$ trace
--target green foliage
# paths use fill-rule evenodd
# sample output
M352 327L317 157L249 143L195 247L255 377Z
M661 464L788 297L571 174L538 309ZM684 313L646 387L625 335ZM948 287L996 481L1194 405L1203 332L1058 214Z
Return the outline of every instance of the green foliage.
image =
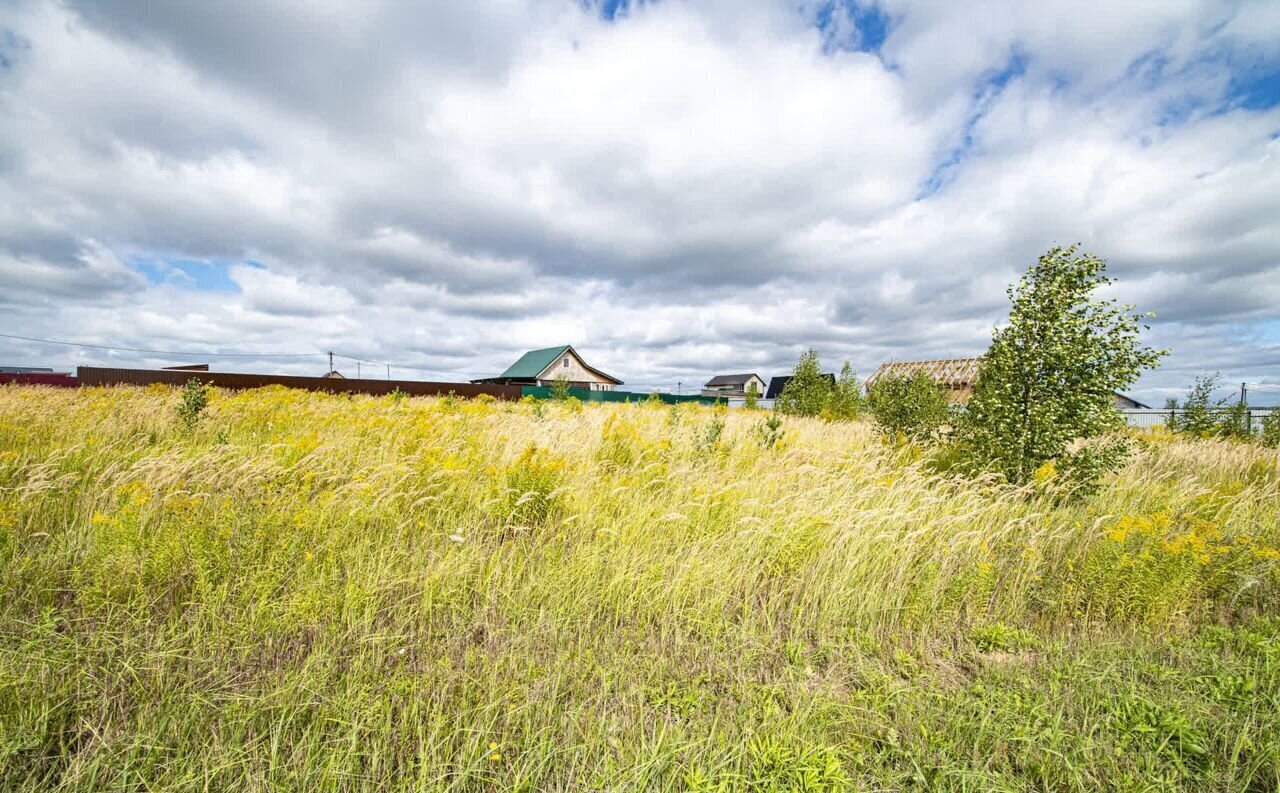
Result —
M699 444L700 448L705 451L710 451L719 447L726 424L724 416L718 412L704 427Z
M1018 652L1037 648L1039 644L1034 635L1020 628L1001 622L996 622L989 625L977 627L970 631L969 637L980 652Z
M1203 438L1216 437L1240 441L1256 441L1265 443L1265 421L1263 427L1263 434L1261 438L1253 432L1251 412L1248 405L1242 401L1232 401L1229 396L1214 401L1211 394L1220 387L1220 375L1216 374L1198 376L1188 390L1185 401L1180 405L1173 398L1166 403L1166 408L1170 410L1170 418L1167 426L1171 431Z
M1240 401L1234 401L1220 411L1215 426L1215 431L1218 436L1223 438L1240 441L1251 441L1256 439L1251 427L1251 413L1247 403Z
M1114 405L1114 392L1127 389L1144 370L1154 368L1165 352L1140 345L1142 315L1133 313L1133 307L1094 297L1094 291L1108 284L1103 259L1071 247L1050 249L1008 293L1012 304L1008 325L994 332L992 344L984 357L973 397L969 400L962 432L983 467L996 471L1015 483L1025 482L1044 462L1064 456L1073 440L1096 437L1119 429L1124 421Z
M864 399L854 371L850 362L846 360L843 364L824 415L834 420L851 420L856 419L865 407Z
M1263 419L1261 423L1262 431L1260 437L1260 441L1263 445L1273 448L1280 447L1280 408L1272 408Z
M832 389L830 381L822 376L818 355L815 350L809 349L801 356L794 369L792 376L777 399L775 409L782 413L800 416L819 416L826 407L831 397Z
M208 405L210 387L193 377L185 384L180 393L179 402L176 409L179 419L185 430L189 432L193 430L197 424L202 413Z
M1171 411L1168 427L1170 431L1189 434L1201 437L1210 437L1215 431L1215 410L1221 403L1213 403L1212 394L1218 385L1219 375L1210 375L1198 376L1188 391L1185 401L1179 406L1176 400L1172 400L1167 406Z
M1104 437L1084 441L1054 460L1058 476L1050 488L1063 497L1083 497L1097 492L1103 476L1108 472L1118 469L1131 452L1129 443L1125 439L1117 437Z
M570 388L571 388L570 381L566 375L562 374L557 374L552 381L551 390L551 399L561 401L569 399L571 395Z
M762 447L768 449L775 448L783 436L782 419L777 413L772 413L756 426L756 434Z
M762 737L752 740L748 747L749 763L745 789L765 793L835 793L849 789L851 781L844 768L842 758L837 750L825 747L797 747L771 737Z
M746 392L744 406L746 409L753 410L758 408L759 393L755 380L749 382Z
M873 382L867 401L880 433L887 438L905 437L914 440L928 440L936 437L950 416L949 405L943 390L938 383L921 370L908 377L891 372Z
M506 524L518 527L537 527L546 525L557 515L560 507L557 491L563 481L563 463L536 445L530 444L513 463L506 468L498 515Z

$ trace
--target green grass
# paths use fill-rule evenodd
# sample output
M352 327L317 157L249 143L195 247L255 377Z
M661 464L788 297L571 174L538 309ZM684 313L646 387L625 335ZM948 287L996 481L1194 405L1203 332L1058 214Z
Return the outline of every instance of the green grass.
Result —
M1275 790L1280 788L1280 460L1273 449L1147 436L1122 472L1088 500L1061 506L1044 483L1018 491L929 475L920 449L884 447L865 424L784 418L780 439L761 413L686 406L528 404L326 396L280 389L214 394L191 431L177 417L177 390L67 390L2 387L0 401L0 790Z

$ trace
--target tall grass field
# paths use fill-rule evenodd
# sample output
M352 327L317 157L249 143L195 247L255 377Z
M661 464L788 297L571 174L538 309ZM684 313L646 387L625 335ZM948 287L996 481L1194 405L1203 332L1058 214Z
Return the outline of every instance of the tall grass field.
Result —
M180 421L176 389L0 387L0 790L11 791L844 791L1124 791L1153 790L1270 791L1280 789L1280 457L1268 448L1147 433L1099 493L1070 502L1055 495L1050 468L1024 489L950 477L919 448L881 443L868 423L789 418L769 426L767 412L684 406L331 396L277 388L215 393L196 421Z

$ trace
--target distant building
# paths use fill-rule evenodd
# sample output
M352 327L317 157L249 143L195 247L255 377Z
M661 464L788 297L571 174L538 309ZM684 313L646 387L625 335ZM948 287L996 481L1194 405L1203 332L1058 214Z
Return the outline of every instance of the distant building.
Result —
M4 366L0 365L0 374L51 374L55 373L52 368L40 367L12 366Z
M478 384L489 384L550 386L558 379L567 379L571 388L595 390L612 390L623 381L587 364L570 344L556 347L528 351L497 377L472 380Z
M1140 402L1133 398L1119 392L1113 392L1115 399L1116 407L1120 409L1151 409L1150 406Z
M336 370L331 370L320 377L323 379L346 379L345 376Z
M776 376L771 379L766 393L765 398L769 400L773 400L780 397L787 383L793 378L790 374L785 376ZM836 382L836 377L834 373L822 373L821 376L829 381L833 388Z
M863 384L869 390L879 378L890 375L910 377L922 371L946 389L949 401L959 404L966 404L973 394L979 372L981 357L940 359L883 363ZM1148 409L1147 405L1119 392L1114 392L1115 406L1120 409Z
M745 398L754 383L757 397L764 398L766 387L764 380L756 373L743 374L719 375L712 378L704 385L701 394L705 396L710 396L732 398Z
M977 379L981 357L892 362L881 364L864 382L864 387L869 390L876 381L886 376L912 377L918 372L924 372L947 391L949 401L960 404L966 403L972 395Z

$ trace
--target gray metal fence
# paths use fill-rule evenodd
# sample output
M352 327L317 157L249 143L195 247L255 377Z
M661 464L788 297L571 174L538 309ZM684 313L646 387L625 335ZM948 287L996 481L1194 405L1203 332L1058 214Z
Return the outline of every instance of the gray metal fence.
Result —
M1180 409L1126 409L1121 411L1125 415L1127 423L1130 427L1147 428L1169 425L1171 416L1185 413ZM1276 407L1255 407L1249 409L1251 430L1260 433L1263 419L1273 411L1280 409ZM1227 408L1215 408L1210 411L1217 417L1224 417L1227 412Z

